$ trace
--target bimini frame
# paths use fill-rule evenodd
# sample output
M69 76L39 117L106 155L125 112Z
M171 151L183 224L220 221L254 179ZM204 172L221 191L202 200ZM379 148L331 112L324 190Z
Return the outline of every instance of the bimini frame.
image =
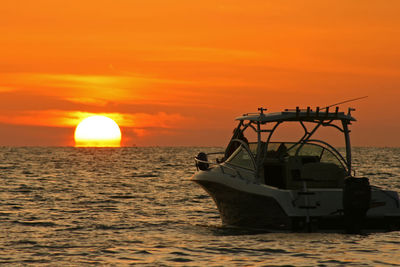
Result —
M271 139L276 130L283 122L296 121L300 123L304 131L304 135L296 142L289 147L287 151L297 148L296 155L306 143L318 143L323 145L330 149L333 153L344 166L348 175L351 175L352 170L351 155L350 132L348 125L355 120L350 114L354 109L349 108L348 113L339 112L339 107L336 107L334 112L329 112L329 107L320 109L318 106L315 111L308 107L304 109L297 108L292 110L288 109L282 112L265 114L266 109L260 107L258 113L254 113L242 114L244 115L235 119L240 121L229 143L225 152L225 156L230 147L242 137L244 131L248 128L253 129L257 135L257 149L255 159L256 163L255 178L259 181L259 171L265 158L267 157L268 147L271 142ZM325 141L311 138L314 134L321 126L326 127L333 127L343 133L345 139L346 153L346 158L343 157L339 151ZM271 123L273 128L267 129L262 129L261 125L266 125ZM316 124L309 130L304 122ZM267 138L263 146L262 133L267 133ZM341 120L341 127L334 123ZM245 142L240 142L240 145L247 146ZM250 151L248 147L245 150ZM251 154L252 159L255 160Z

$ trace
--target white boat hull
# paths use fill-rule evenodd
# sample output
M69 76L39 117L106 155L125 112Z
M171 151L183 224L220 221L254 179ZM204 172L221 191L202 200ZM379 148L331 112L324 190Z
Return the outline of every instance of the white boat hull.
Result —
M209 170L197 172L192 179L206 190L215 202L218 208L223 224L231 226L294 231L341 230L357 231L361 229L374 230L392 230L400 228L400 209L396 192L377 189L372 190L372 206L361 220L344 215L342 201L343 189L311 189L306 193L301 190L284 190L251 181L250 175L246 177L246 172L236 175L227 173L220 168L214 168Z

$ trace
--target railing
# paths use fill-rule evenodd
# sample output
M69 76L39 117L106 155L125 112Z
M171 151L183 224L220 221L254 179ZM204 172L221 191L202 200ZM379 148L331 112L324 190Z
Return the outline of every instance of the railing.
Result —
M232 167L231 168L232 164L230 164L231 166L227 165L229 162L218 162L217 160L216 162L201 160L196 157L194 159L196 163L196 167L198 171L199 169L197 162L198 163L202 163L217 166L220 168L222 173L224 174L228 174L235 177L238 176L242 179L244 179L244 177L243 177L238 169L234 167ZM225 154L225 152L212 152L208 153L204 153L208 156L211 155ZM227 169L232 171L236 174L233 175L225 170L223 169ZM246 170L254 173L254 175L256 174L255 170L247 169ZM253 162L254 163L255 163L254 158L252 158ZM246 151L250 151L247 147ZM250 154L251 158L253 155ZM225 163L227 163L223 165L222 163Z

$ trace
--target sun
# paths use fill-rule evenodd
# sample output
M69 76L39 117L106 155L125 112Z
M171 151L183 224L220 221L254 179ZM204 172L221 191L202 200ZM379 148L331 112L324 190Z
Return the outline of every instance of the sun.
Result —
M120 147L121 139L121 132L119 127L117 123L113 120L105 116L96 115L86 118L79 123L76 128L74 136L75 142L75 147Z

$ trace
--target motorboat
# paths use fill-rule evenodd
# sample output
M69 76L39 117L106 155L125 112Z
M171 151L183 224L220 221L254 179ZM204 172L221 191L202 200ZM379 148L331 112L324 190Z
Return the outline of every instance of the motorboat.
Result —
M298 107L280 112L267 113L265 108L259 108L257 113L250 113L237 117L238 124L234 131L225 151L209 153L201 152L194 158L197 170L191 180L200 185L213 199L219 211L223 224L228 226L289 231L312 231L336 230L350 232L392 230L400 229L400 202L397 192L370 185L368 177L358 177L352 167L352 159L349 126L357 120L351 114L354 109L343 112L338 108L321 107L301 109ZM343 140L344 146L336 148L326 140L334 138L331 135L324 137L324 131L329 128L334 131L335 137ZM280 138L279 129L287 124L296 126L300 134L292 139L293 126L287 126L289 134Z

